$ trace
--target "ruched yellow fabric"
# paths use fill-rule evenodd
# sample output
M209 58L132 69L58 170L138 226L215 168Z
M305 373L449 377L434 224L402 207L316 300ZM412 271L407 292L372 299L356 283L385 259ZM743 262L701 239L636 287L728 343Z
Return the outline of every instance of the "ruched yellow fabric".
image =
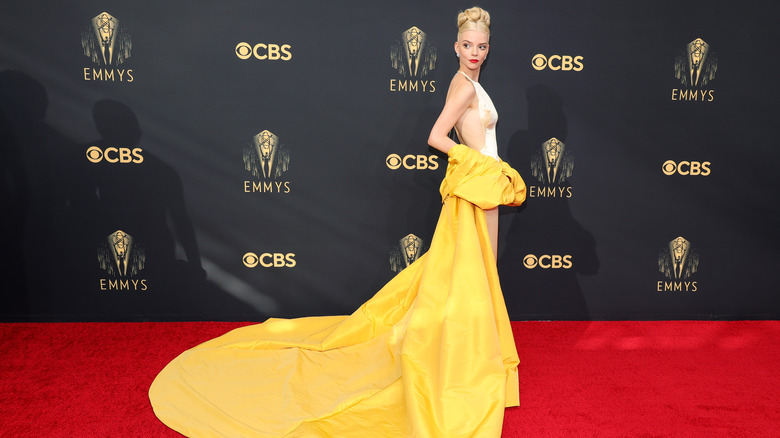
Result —
M525 185L515 169L460 144L449 150L449 164L441 190L444 205L428 252L386 284L379 292L349 316L312 317L288 320L272 318L261 324L240 328L183 353L162 370L149 389L155 414L170 427L190 437L333 437L341 438L392 437L500 437L505 407L519 404L517 369L519 363L482 210L501 204L518 205L525 200Z

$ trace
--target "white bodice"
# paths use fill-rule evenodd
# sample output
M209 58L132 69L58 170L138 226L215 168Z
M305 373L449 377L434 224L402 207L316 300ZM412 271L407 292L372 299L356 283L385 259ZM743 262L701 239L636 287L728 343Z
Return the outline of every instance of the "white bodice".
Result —
M459 71L472 83L475 88L479 103L478 102L480 120L484 131L484 147L480 152L484 155L492 157L499 161L497 150L497 143L495 129L498 118L498 114L490 97L478 82L473 80L463 71Z

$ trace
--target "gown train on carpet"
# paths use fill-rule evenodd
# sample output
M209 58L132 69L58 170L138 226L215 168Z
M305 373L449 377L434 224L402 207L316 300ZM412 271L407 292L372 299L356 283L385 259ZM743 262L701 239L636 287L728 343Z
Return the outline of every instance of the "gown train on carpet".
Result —
M499 205L520 205L525 199L525 185L517 172L506 164L459 144L449 151L449 165L440 189L444 203L429 251L387 283L380 291L350 315L268 320L261 324L240 328L184 352L161 371L149 390L155 414L168 426L190 437L336 437L340 438L391 437L500 437L505 407L519 405L518 358L483 212Z

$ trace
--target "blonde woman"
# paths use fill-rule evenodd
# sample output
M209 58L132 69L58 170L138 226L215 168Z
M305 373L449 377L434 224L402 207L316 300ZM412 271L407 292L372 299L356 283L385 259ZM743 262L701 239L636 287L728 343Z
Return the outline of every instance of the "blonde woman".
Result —
M525 200L525 185L517 172L497 158L494 133L496 111L476 81L488 50L489 14L477 7L461 13L456 51L461 57L460 70L451 84L444 109L430 135L430 144L448 154L447 174L440 188L443 207L429 250L406 268L351 315L269 320L261 324L240 328L183 353L160 372L149 390L155 414L170 427L190 437L318 437L355 438L410 437L443 438L500 437L505 407L519 405L517 367L519 362L496 271L494 226L498 204L517 205ZM466 146L449 140L445 135L453 126Z
M498 160L495 130L498 114L490 98L479 83L481 68L489 52L490 26L490 16L488 12L478 7L473 7L459 14L457 40L454 46L455 54L459 61L459 67L450 84L442 112L432 129L428 141L429 145L445 153L457 144L447 136L454 127L460 140L465 145L486 155ZM486 211L487 220L494 256L497 256L498 210L494 208Z

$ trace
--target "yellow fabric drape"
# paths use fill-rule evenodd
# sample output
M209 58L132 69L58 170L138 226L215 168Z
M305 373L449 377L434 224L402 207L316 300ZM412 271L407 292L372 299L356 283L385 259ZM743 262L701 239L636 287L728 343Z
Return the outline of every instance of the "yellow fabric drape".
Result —
M518 205L525 200L525 184L513 168L459 144L449 151L449 165L440 189L444 203L429 251L387 283L378 293L349 316L312 317L288 320L272 318L261 324L240 328L182 353L159 373L149 391L155 414L170 427L190 437L334 437L341 438L392 437L500 437L505 407L519 404L517 369L519 363L482 209L489 209L501 204Z

